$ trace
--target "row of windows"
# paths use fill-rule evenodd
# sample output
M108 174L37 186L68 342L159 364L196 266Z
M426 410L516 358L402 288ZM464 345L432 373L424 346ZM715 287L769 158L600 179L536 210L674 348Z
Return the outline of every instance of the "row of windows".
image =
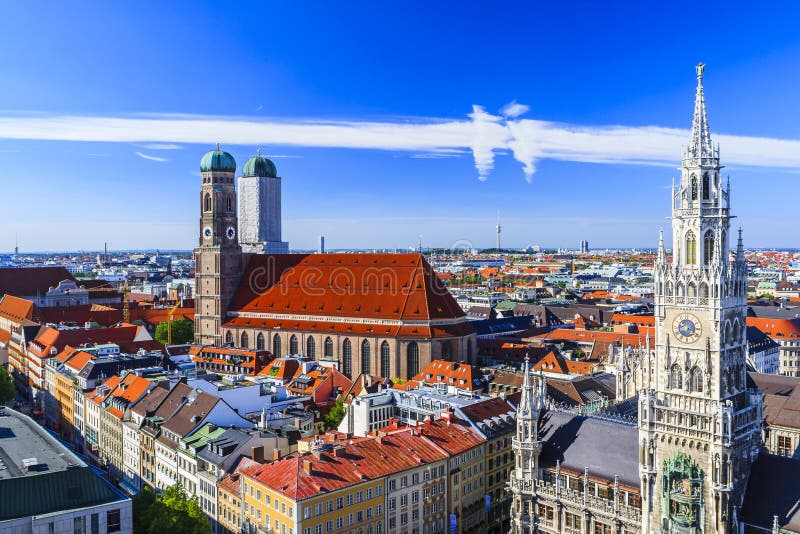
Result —
M417 342L410 342L406 350L408 376L413 378L419 371L419 348ZM351 376L353 371L352 360L352 344L349 338L345 338L342 344L342 372L347 376ZM387 341L383 341L380 346L380 369L376 370L387 377L391 374L391 357L390 346ZM371 343L367 340L363 340L360 348L361 372L372 375L371 360ZM272 354L278 358L283 356L282 345L280 335L275 333L272 340ZM332 337L325 337L323 358L334 359L334 343ZM313 359L316 358L316 340L310 336L306 340L306 347L305 356ZM293 334L289 339L289 355L300 354L298 337ZM266 340L263 333L259 333L256 337L255 350L266 350ZM240 335L239 346L245 349L250 348L250 342L248 333L244 332ZM225 336L225 343L231 345L235 343L233 332L228 331ZM445 343L442 349L444 356L446 346L449 359L451 351L450 343Z

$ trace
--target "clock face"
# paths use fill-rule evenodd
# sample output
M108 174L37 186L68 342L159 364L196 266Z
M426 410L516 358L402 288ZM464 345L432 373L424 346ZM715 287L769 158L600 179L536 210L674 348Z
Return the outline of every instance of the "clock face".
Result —
M701 321L691 314L685 313L677 316L673 323L673 333L679 341L686 343L694 343L699 339L702 333Z
M212 238L213 234L212 227L208 226L203 229L203 235L204 239L209 240Z
M229 240L233 240L236 236L236 231L234 227L233 226L229 226L226 230L226 235Z

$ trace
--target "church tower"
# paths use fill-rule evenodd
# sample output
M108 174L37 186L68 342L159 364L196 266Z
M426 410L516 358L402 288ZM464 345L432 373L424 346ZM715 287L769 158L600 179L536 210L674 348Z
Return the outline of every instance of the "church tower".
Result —
M236 290L242 273L242 251L238 241L238 232L235 181L236 164L234 158L217 145L216 149L205 154L201 160L200 229L199 246L194 250L195 264L195 343L222 346L221 330L231 298Z
M524 376L521 397L516 418L517 426L516 437L511 441L515 460L515 467L511 474L510 483L513 499L511 511L511 533L516 534L533 534L537 532L537 484L539 477L539 459L542 449L542 441L539 434L539 424L541 415L544 410L544 400L546 396L545 378L541 376L534 387L530 374L529 360L526 356L524 367Z
M680 183L672 195L673 256L669 260L661 236L654 272L655 296L655 352L643 362L639 407L640 465L643 533L714 534L738 532L737 516L751 466L757 454L760 441L762 410L760 396L746 387L746 303L747 273L740 231L733 261L729 259L730 219L730 186L722 184L719 148L712 145L706 111L703 86L704 65L699 64L691 139L683 154Z
M260 149L257 155L246 162L238 182L239 199L238 214L240 226L239 240L244 252L249 253L285 254L289 252L288 243L281 240L281 180L271 159L261 156Z

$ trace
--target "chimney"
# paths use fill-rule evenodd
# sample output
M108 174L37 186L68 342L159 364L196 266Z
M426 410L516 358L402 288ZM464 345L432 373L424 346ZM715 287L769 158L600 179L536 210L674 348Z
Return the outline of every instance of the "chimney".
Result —
M276 461L280 459L281 457L281 453L280 449L276 448L273 451L273 461Z
M341 457L345 451L345 447L335 447L334 450L334 456L337 457Z
M264 446L258 446L256 447L252 447L251 456L252 460L262 465L265 461L264 454Z
M302 466L303 470L306 474L311 475L313 472L312 466L312 462L311 461L307 459L303 459L302 462Z

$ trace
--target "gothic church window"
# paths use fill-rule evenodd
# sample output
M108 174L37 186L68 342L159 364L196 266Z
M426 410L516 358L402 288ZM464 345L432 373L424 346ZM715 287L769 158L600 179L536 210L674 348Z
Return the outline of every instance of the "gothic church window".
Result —
M419 348L416 342L411 342L407 348L407 375L409 379L413 377L418 374L419 370Z
M243 332L241 335L241 341L240 346L243 348L248 348L249 344L249 338L247 333Z
M231 212L232 210L232 199L229 195L226 199L226 204L227 212Z
M293 355L298 354L299 350L297 336L293 334L290 338L289 345L289 353Z
M371 353L370 344L367 340L364 340L361 345L361 372L367 374L371 373L370 357Z
M697 262L697 241L695 235L691 230L686 235L686 265L695 265Z
M707 201L710 197L710 183L708 174L707 173L703 175L702 190L702 198Z
M208 212L212 210L211 195L207 192L204 196L204 211Z
M280 358L282 356L281 351L281 341L280 336L276 333L273 338L273 354L276 358Z
M259 350L265 350L265 339L263 333L259 333L257 336L256 341L256 349Z
M315 357L315 342L314 338L309 336L306 341L306 352L305 356L314 359Z
M351 377L352 373L352 349L350 340L346 338L343 343L342 348L342 371L346 376Z
M707 283L706 282L702 282L699 287L699 297L702 298L707 298L709 295L709 287Z
M382 377L389 378L390 372L390 350L388 342L383 341L380 348L380 355L381 367L380 372Z
M691 181L691 200L694 201L698 200L698 182L696 176L692 176Z
M331 338L330 337L326 337L324 344L324 357L327 358L333 358L333 342Z
M228 345L232 345L233 343L233 334L229 331L228 331L225 336L225 343Z

